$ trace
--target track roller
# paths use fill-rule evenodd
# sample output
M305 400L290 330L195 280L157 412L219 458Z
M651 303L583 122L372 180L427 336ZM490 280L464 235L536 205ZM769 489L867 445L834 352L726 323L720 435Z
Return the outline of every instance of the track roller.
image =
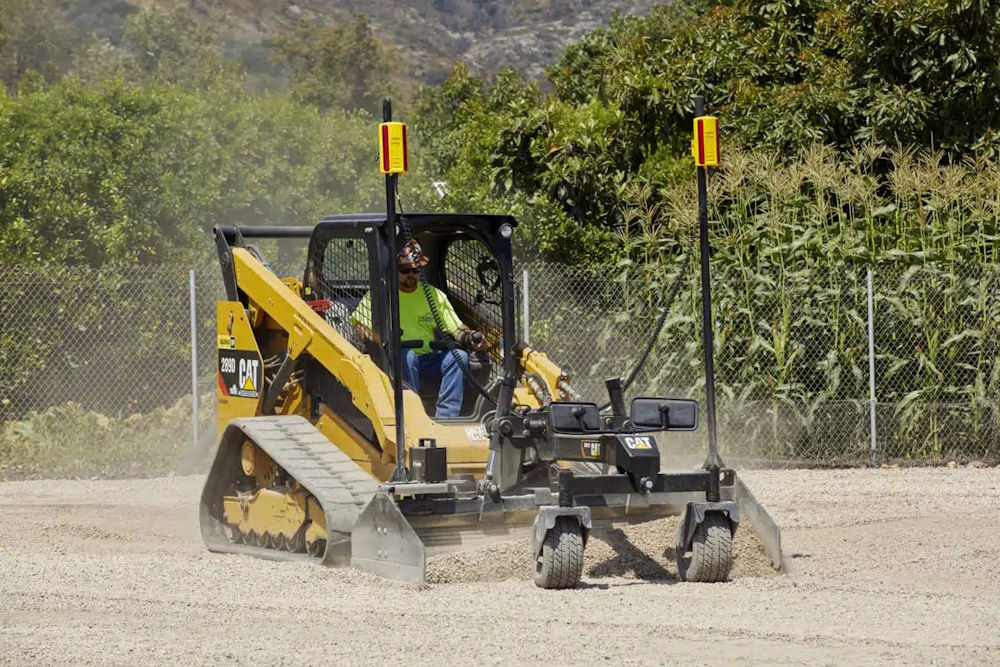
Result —
M326 540L319 539L306 544L306 552L311 556L319 557L323 555L326 549Z

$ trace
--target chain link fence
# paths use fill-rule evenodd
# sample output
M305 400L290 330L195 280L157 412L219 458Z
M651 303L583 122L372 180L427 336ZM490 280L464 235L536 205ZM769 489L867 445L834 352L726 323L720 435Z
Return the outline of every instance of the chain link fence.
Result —
M866 268L835 273L787 273L781 279L738 271L713 276L716 381L720 447L726 459L770 465L866 464L887 461L1000 460L1000 266L942 265L876 266L870 285ZM145 451L162 465L192 449L192 438L213 439L216 348L215 301L224 295L217 264L198 267L48 268L3 267L0 271L0 469L13 448L63 439L68 443L94 438L110 451ZM573 386L585 399L605 402L604 378L631 374L655 330L677 271L677 266L625 266L614 271L529 262L518 267L522 337L571 373ZM691 262L660 333L627 395L704 396L700 293L695 262ZM192 382L200 399L196 430L192 414ZM704 427L690 441L702 447Z
M168 471L191 446L194 422L192 403L192 344L191 303L204 304L199 307L198 327L208 327L207 310L218 294L215 283L192 294L192 270L188 267L46 267L0 266L0 475L28 476L43 471L71 475L128 475ZM200 426L207 431L212 418L212 396L205 393L198 412Z
M3 333L0 342L0 419L5 421L70 401L79 402L91 410L114 414L141 413L177 400L182 395L191 393L190 364L189 272L186 268L140 267L95 270L86 268L34 269L14 267L5 269L0 279L0 310L3 314Z
M765 463L812 464L857 464L899 461L1000 460L1000 348L1000 266L946 264L909 267L889 265L830 273L801 271L778 278L741 271L713 274L714 352L720 449L725 456ZM521 317L522 336L571 372L573 386L588 400L606 401L603 378L631 375L655 331L678 267L622 267L611 275L583 267L526 264L518 268L521 291L527 295ZM697 267L692 263L648 358L627 395L674 395L704 399L701 303Z

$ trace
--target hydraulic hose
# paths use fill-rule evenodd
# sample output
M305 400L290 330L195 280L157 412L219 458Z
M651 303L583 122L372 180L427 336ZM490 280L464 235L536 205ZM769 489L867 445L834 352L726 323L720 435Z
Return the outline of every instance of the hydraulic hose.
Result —
M464 359L458 353L459 344L445 332L442 318L430 293L430 289L426 282L421 281L421 287L437 327L442 333L443 342L448 349L455 362L460 368L464 376L477 391L482 396L493 405L497 405L497 401L491 396L487 390L478 383ZM423 277L423 270L421 270L421 277Z

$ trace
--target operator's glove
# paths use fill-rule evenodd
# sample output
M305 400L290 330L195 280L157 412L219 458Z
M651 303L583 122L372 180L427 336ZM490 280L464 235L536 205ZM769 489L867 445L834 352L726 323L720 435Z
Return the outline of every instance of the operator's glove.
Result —
M469 331L463 330L459 339L460 344L464 347L478 351L484 350L486 347L485 338L481 331Z

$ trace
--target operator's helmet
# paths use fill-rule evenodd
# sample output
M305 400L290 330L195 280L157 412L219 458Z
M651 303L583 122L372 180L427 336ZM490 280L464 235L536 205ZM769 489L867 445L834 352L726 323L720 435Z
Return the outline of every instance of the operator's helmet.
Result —
M423 253L421 247L415 238L410 238L400 249L398 255L397 260L397 264L412 267L422 267L427 265L429 260Z

